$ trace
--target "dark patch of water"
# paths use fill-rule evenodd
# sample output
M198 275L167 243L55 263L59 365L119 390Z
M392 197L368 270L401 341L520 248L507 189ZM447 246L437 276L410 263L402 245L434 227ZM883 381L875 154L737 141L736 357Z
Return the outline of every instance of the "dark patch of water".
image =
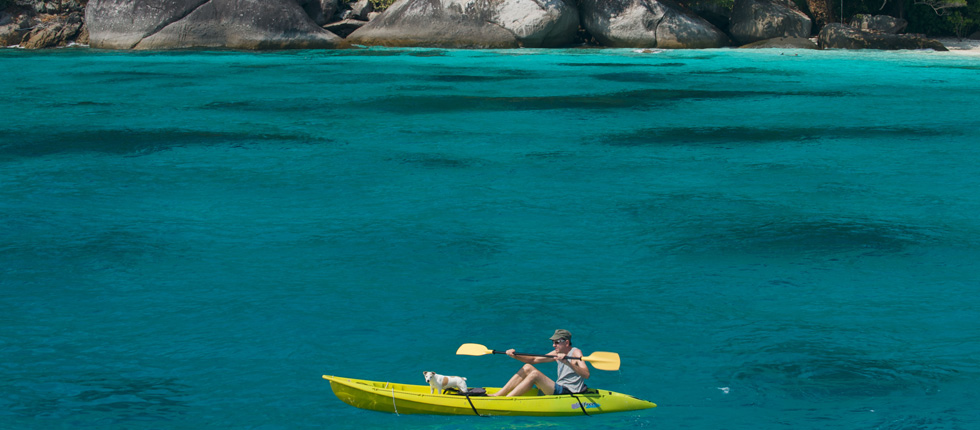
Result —
M495 82L515 79L515 76L497 76L475 75L449 74L436 74L434 75L420 77L424 80L428 80L440 82Z
M667 78L663 75L646 72L622 72L618 73L609 73L594 75L595 79L599 80L617 82L645 83L660 82L664 82Z
M805 73L801 71L787 70L765 69L756 67L739 67L737 68L732 68L716 70L699 70L690 72L691 74L714 75L744 74L759 75L782 76L798 76L805 75Z
M677 127L649 128L623 134L609 136L602 140L604 144L618 146L676 145L705 144L739 144L801 141L819 139L857 139L890 137L894 138L915 136L924 137L932 137L950 135L954 131L947 129L937 129L917 127L818 127L814 126L777 128L738 126L727 126L723 127Z
M943 383L957 377L957 371L935 365L894 359L876 358L860 351L810 340L797 340L771 344L762 348L759 359L740 364L735 368L720 371L717 376L722 380L731 381L732 390L749 389L764 395L774 395L813 401L844 398L880 398L901 392L935 393Z
M474 163L471 161L433 154L413 154L400 157L397 159L400 163L415 165L425 168L431 169L452 168L464 168L472 166Z
M824 219L813 219L744 221L733 226L727 221L720 221L715 225L704 228L710 233L697 239L703 241L701 250L740 255L797 255L813 253L825 255L855 252L866 254L899 254L911 247L934 240L928 229L876 220Z
M569 109L612 109L645 107L686 100L716 100L781 95L787 93L752 91L722 90L662 89L641 89L614 93L573 95L496 97L492 96L438 95L412 96L397 96L373 100L368 102L372 108L405 114L420 113L437 113L457 111L523 111Z
M324 142L329 140L302 135L255 134L244 132L221 132L175 129L108 129L106 130L67 131L57 131L45 134L31 133L12 133L7 135L4 143L0 143L0 157L39 157L63 153L72 153L93 152L133 156L144 155L176 147L196 145L219 145L236 146L273 141L292 142Z
M27 397L31 401L14 403L9 412L17 415L42 419L74 417L80 419L111 417L103 424L118 424L126 422L175 419L187 412L188 402L181 397L185 397L190 387L173 378L100 378L78 379L69 377L57 391L67 392L67 395L55 392Z
M610 67L615 68L638 67L647 67L654 66L653 64L645 63L627 63L605 62L592 62L590 63L560 63L557 65L564 67Z

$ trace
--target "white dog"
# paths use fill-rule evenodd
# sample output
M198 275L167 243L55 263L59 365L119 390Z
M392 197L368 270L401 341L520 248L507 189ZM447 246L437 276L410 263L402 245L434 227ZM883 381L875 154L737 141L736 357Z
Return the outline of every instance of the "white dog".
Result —
M460 393L465 393L468 391L466 383L466 378L455 376L448 376L440 375L430 371L424 371L423 375L425 379L429 384L431 388L429 393L434 393L438 390L439 393L448 388L457 388Z

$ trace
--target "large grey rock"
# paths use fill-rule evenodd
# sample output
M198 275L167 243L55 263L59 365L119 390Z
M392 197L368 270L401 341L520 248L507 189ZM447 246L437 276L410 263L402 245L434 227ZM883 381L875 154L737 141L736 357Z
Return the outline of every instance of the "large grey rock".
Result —
M29 33L25 35L20 45L25 48L30 49L39 49L65 46L74 41L82 29L83 24L81 13L75 12L65 17L61 17L43 22L34 27Z
M867 32L837 23L823 27L818 36L818 43L822 49L868 49L891 50L920 49L932 49L938 51L947 51L946 47L936 40L914 35L897 35Z
M7 8L18 12L23 12L27 11L32 14L60 14L67 15L73 12L83 12L85 7L85 0L0 0L0 9Z
M360 0L349 4L352 12L356 20L357 19L367 21L370 13L374 11L373 4L368 0Z
M692 11L706 20L721 31L726 32L730 23L731 11L731 7L727 7L721 2L717 0L684 0L683 4Z
M20 44L23 39L24 31L16 24L5 24L0 26L0 48L8 46L12 46Z
M336 48L343 40L316 25L296 0L91 0L88 4L85 15L91 47L113 49L165 49L198 48L259 49Z
M31 8L38 13L45 14L67 14L71 12L82 12L85 6L83 1L75 0L57 0L53 1L35 0L20 0L13 2L22 5L30 5Z
M347 40L353 43L365 45L467 48L556 47L571 44L578 27L578 14L573 0L399 0L379 16L349 36Z
M316 24L321 26L331 21L338 8L338 0L298 0L299 3L310 17Z
M0 47L12 46L20 44L26 35L34 25L34 20L25 15L14 16L0 11Z
M589 33L602 45L613 47L659 48L715 48L729 45L729 40L727 36L704 19L671 0L580 0L582 24Z
M783 37L805 38L810 36L812 25L811 19L799 10L791 0L735 0L731 17L729 32L736 41L741 44L747 44L762 40Z
M850 22L850 26L865 31L875 31L888 34L896 34L904 31L908 24L906 20L885 15L874 15L860 14L854 16Z

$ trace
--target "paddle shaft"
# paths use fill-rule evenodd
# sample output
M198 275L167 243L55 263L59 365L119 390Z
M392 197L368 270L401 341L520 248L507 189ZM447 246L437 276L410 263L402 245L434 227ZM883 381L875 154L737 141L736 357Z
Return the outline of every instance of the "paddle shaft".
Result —
M547 355L541 354L519 353L515 352L514 355L534 357L549 357L554 358L554 356ZM574 357L566 356L566 359L571 359L584 360L586 357ZM506 351L491 350L493 354L506 354Z

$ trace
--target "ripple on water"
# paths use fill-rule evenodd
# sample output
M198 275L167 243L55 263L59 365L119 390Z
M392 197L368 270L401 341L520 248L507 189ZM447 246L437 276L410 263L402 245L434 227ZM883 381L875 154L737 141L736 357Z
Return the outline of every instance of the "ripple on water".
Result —
M719 372L717 376L723 381L731 381L732 390L749 389L761 394L817 401L839 398L881 398L892 394L905 392L936 393L943 384L957 377L955 370L938 365L891 358L878 358L861 350L810 339L812 340L792 340L763 345L755 355L756 358Z
M174 378L143 378L108 377L104 378L69 378L62 382L37 384L25 389L34 392L29 396L24 396L22 401L16 401L11 406L9 412L23 417L36 418L65 418L72 417L83 420L95 420L112 424L116 424L133 421L162 420L167 421L179 418L187 413L189 403L185 400L190 387Z

